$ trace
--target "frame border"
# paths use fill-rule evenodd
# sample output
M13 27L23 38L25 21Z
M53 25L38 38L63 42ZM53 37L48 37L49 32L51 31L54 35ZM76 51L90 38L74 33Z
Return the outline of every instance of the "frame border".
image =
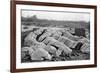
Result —
M11 52L10 50L11 54L10 52L11 59L10 64L10 70L12 73L17 72L26 72L35 71L39 71L54 70L69 69L85 68L96 67L97 67L97 6L93 5L86 5L74 4L70 4L56 3L41 2L26 1L16 1L12 0L10 4L11 4L10 7L11 8L10 11L10 18L11 16L10 21L11 24L10 28L11 26L10 33L11 33L10 36L10 44ZM57 66L53 67L45 67L41 68L43 67L39 68L30 68L20 69L16 69L16 5L18 4L27 5L31 5L46 6L61 7L65 7L80 8L88 8L86 9L90 8L88 9L94 9L94 26L95 24L94 29L94 50L95 48L94 53L94 64L85 65L81 65L69 66L59 66L55 67Z

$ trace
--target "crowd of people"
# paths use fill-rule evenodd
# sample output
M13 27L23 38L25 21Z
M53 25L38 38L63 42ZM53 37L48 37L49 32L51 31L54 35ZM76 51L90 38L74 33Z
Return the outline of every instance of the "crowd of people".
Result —
M68 57L70 58L72 54L73 56L75 52L76 53L80 52L83 53L88 53L89 55L90 51L90 40L83 36L79 36L71 34L67 29L68 28L42 28L41 26L41 28L34 30L34 27L33 30L28 33L24 38L22 36L22 39L24 39L23 44L24 44L21 48L21 59L25 61L25 60L36 61L60 61L65 60L63 61L67 60L69 60L65 58ZM63 58L60 58L61 55L63 55ZM58 59L59 58L61 59Z

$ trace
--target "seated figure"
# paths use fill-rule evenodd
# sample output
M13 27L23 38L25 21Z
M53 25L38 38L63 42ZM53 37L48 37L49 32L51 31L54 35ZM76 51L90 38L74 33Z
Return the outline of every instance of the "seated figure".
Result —
M71 53L73 51L71 49L64 44L56 40L52 37L48 37L42 42L45 44L50 45L56 47L57 51L59 49L63 51L67 54Z
M46 59L47 60L51 60L52 56L44 49L42 48L38 48L37 50L37 47L31 55L30 55L32 60L41 60Z
M32 32L30 32L29 35L26 36L24 40L24 45L30 46L35 45L38 43L36 39L37 36Z

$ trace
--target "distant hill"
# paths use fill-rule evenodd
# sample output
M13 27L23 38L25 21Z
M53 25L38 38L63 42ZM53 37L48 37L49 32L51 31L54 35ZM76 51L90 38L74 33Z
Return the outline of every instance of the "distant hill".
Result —
M29 25L27 26L31 25L45 27L59 27L64 28L62 27L66 28L64 27L75 28L84 28L89 29L90 25L89 22L79 21L63 21L51 20L43 19L39 19L35 16L37 15L30 17L21 17L22 25Z

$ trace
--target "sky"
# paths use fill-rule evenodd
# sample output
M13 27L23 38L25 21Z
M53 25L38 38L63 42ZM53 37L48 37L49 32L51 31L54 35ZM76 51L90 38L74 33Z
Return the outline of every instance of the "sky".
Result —
M36 18L42 19L55 20L69 21L84 21L88 22L90 19L90 14L89 13L85 13L79 12L78 13L74 12L70 12L56 11L58 12L54 11L44 11L30 10L22 10L22 12L21 12L23 17L30 17L35 15L38 17Z

